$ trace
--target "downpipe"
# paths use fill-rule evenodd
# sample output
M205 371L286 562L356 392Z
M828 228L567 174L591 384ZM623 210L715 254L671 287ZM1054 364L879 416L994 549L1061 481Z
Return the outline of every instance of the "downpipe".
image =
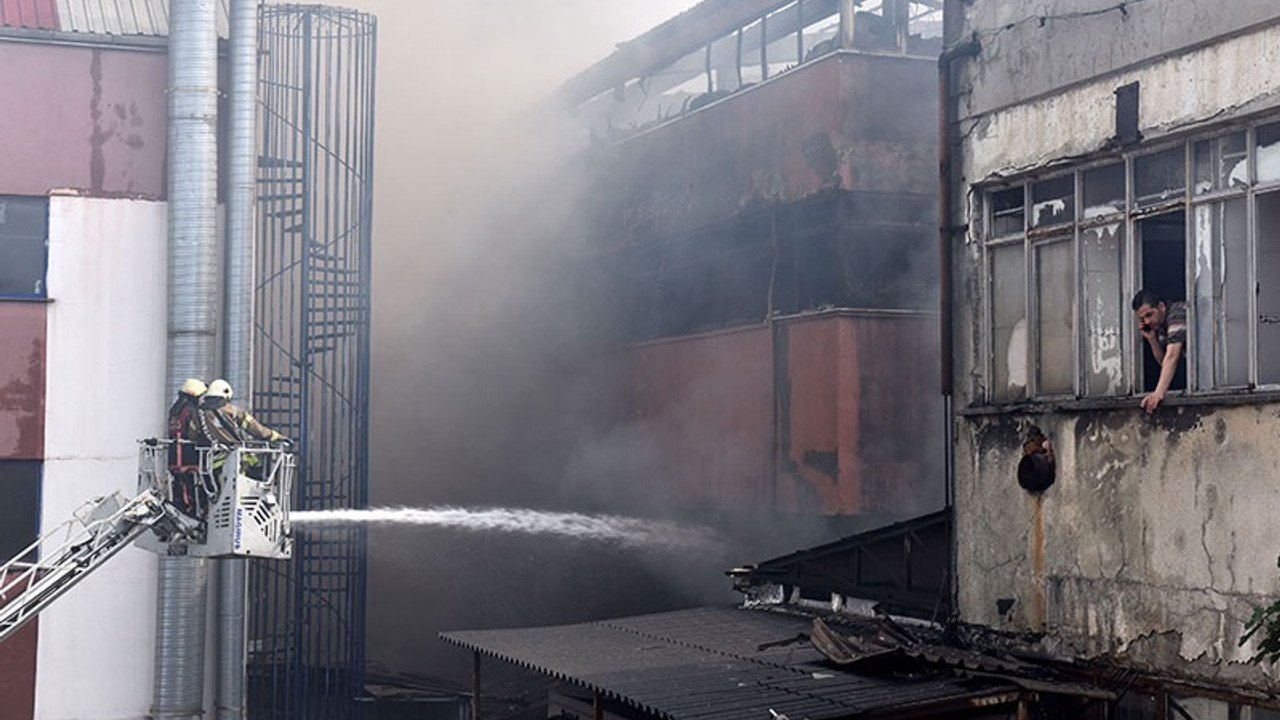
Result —
M172 395L185 377L212 377L216 355L218 259L216 229L217 139L217 51L215 0L170 0L168 113L168 360L167 387ZM156 720L195 720L203 715L205 639L209 563L201 559L165 555L160 561L157 594L157 627L152 717Z
M227 169L226 317L224 375L242 398L241 404L251 411L254 256L256 183L256 148L258 0L230 0L230 32L228 48L230 72ZM217 691L215 712L217 720L242 720L245 716L247 565L244 559L230 558L217 561L218 588L217 609Z

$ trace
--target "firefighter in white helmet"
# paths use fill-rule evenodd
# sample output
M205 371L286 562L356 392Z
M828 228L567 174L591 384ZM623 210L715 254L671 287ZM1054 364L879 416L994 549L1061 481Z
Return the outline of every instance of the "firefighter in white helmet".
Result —
M236 445L249 440L257 440L271 442L289 442L282 434L262 424L244 409L231 402L234 390L225 379L217 379L210 383L199 404L196 427L200 436L210 444Z
M193 430L200 444L215 447L210 464L213 472L206 489L211 504L220 492L221 471L228 456L227 448L237 446L253 440L290 445L291 441L280 433L262 424L245 410L230 401L234 391L225 379L217 379L210 383L207 390L202 397L194 419ZM265 470L256 454L250 453L242 456L242 465L236 470L258 479Z

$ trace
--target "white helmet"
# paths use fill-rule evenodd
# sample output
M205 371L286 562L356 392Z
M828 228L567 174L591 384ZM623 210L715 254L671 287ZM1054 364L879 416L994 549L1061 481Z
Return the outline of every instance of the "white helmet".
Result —
M229 399L233 396L232 386L224 379L216 379L208 385L206 395L212 397L219 397Z
M207 387L203 381L197 378L188 378L183 383L180 389L181 393L195 397L199 397L207 392Z

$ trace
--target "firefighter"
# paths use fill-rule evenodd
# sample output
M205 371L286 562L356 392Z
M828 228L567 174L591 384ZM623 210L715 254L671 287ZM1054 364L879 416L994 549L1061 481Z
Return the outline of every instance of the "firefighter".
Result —
M182 384L175 400L168 410L167 425L167 435L170 442L168 449L168 462L172 485L172 500L182 512L193 517L199 516L201 510L198 491L199 454L190 432L200 398L207 390L205 383L197 378L188 378Z
M230 447L240 445L247 441L255 440L288 445L292 442L280 433L262 424L244 409L230 401L234 391L225 379L217 379L210 383L200 402L192 424L195 435L203 445ZM225 451L215 452L212 463L215 486L207 488L210 497L216 497L220 488L216 484L227 455ZM252 454L245 454L243 458L247 474L261 473L259 458Z

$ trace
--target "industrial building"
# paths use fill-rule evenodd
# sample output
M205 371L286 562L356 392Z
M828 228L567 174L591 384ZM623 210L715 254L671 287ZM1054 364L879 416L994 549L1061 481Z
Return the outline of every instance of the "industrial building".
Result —
M1274 159L1280 115L1275 77L1258 71L1276 52L1280 13L1272 2L1083 2L1014 3L978 0L948 4L946 70L948 184L945 199L951 353L958 606L961 619L1003 630L1043 634L1042 649L1057 656L1105 659L1144 674L1143 701L1153 708L1196 707L1194 717L1275 717L1275 711L1244 709L1258 698L1277 699L1274 669L1248 663L1255 645L1239 641L1252 610L1280 593L1276 538L1269 511L1280 503L1276 430L1274 238L1277 232L1277 169ZM1160 373L1138 332L1130 299L1144 287L1187 305L1189 331L1180 378L1150 416L1138 405ZM1020 489L1017 472L1030 426L1040 428L1056 453L1056 482L1038 494Z
M538 629L446 632L441 637L481 656L513 662L560 680L551 710L567 717L957 717L1280 718L1280 685L1274 664L1251 662L1259 646L1245 628L1254 611L1280 595L1272 508L1280 507L1276 454L1275 291L1269 287L1279 185L1280 93L1272 73L1280 14L1271 4L1083 0L1024 2L946 1L942 45L928 46L938 97L942 391L948 422L946 510L732 570L740 608L710 608ZM720 465L683 423L698 408L726 402L721 418L751 417L737 402L759 383L732 383L759 352L715 326L764 319L790 360L809 306L780 279L804 266L771 262L806 215L794 179L802 168L836 168L830 188L866 176L854 141L805 144L804 164L752 165L753 154L781 153L828 101L847 122L892 109L914 84L855 103L815 86L788 96L784 88L820 71L801 30L816 3L761 3L761 18L725 17L747 3L706 2L636 41L565 86L598 121L596 136L645 172L636 180L611 168L592 185L609 185L624 207L600 215L617 240L615 273L642 278L626 302L636 343L621 352L635 376L634 414L662 423L660 397L709 396L677 420L671 455L693 478L749 477L756 464ZM1143 288L1187 307L1188 339L1172 388L1150 414L1142 404L1162 369L1141 336L1131 299ZM916 3L831 3L839 18L829 68L884 61L893 45L870 46L866 10L883 7L884 17L924 18ZM825 457L786 444L797 413L775 415L781 473L758 496L791 508L788 488ZM873 393L841 405L837 386L819 395L835 404L832 415L802 410L836 436L854 418L886 418ZM862 365L891 344L851 334L838 371ZM665 74L643 66L669 49L685 74ZM718 342L735 359L695 372ZM752 306L749 278L769 278L764 305ZM685 82L686 96L664 106L655 90ZM884 276L847 277L856 292L875 292ZM855 486L865 492L889 476L865 474ZM910 28L895 49L923 48ZM793 114L755 135L777 111Z
M704 2L617 49L613 55L562 84L552 101L566 108L595 140L586 154L587 189L581 211L604 302L615 310L613 353L619 401L616 423L638 437L655 464L647 474L662 486L647 489L683 506L738 516L784 516L806 523L833 520L846 532L934 510L943 506L944 428L937 369L937 261L932 220L936 215L936 56L942 17L935 3L872 3L842 16L836 2Z
M131 497L138 489L140 439L164 435L165 410L183 376L227 377L259 418L298 441L303 475L294 507L361 507L365 500L374 20L368 15L335 9L207 0L101 2L82 0L33 0L0 4L0 97L4 97L0 205L0 558L7 559L68 520L87 499L117 491ZM0 646L0 716L11 719L76 720L158 717L300 717L352 717L363 680L363 546L360 532L347 531L306 542L288 566L166 557L128 547Z

